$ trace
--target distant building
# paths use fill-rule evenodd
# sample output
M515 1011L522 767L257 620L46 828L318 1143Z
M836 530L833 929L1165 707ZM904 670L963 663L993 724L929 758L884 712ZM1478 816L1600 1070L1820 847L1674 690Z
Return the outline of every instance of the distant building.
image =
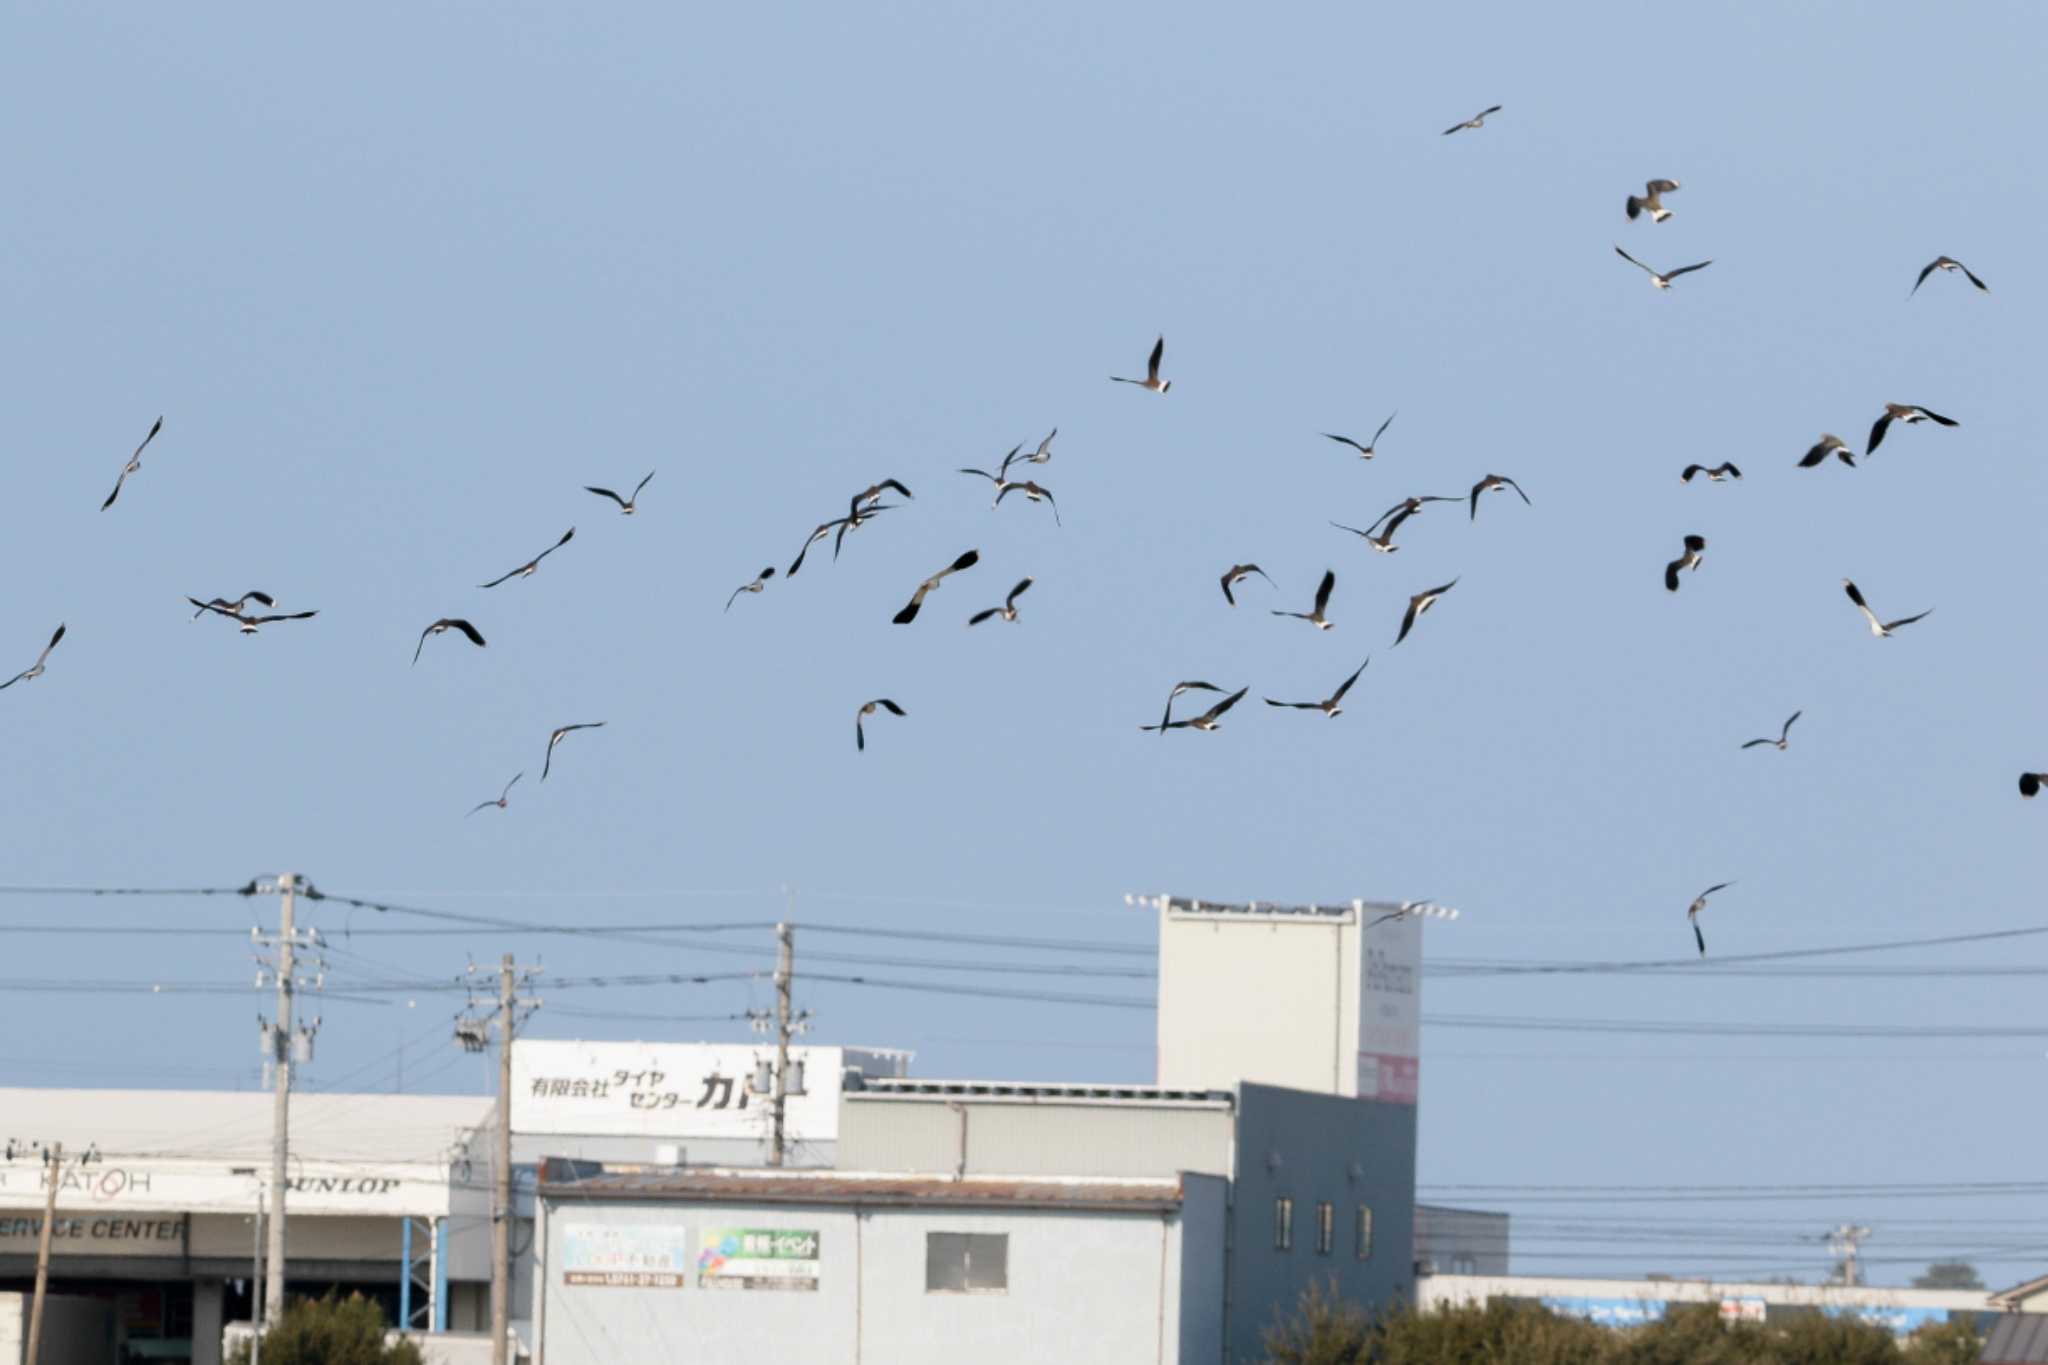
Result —
M1508 1213L1461 1209L1423 1204L1415 1208L1415 1266L1417 1275L1437 1274L1503 1276L1510 1274L1510 1218Z
M1935 1290L1682 1280L1585 1279L1560 1277L1437 1274L1417 1278L1416 1302L1423 1310L1498 1302L1538 1304L1553 1311L1615 1327L1633 1326L1661 1319L1673 1305L1715 1303L1723 1319L1768 1322L1804 1315L1856 1316L1906 1336L1924 1326L1962 1317L1988 1325L1989 1294L1982 1290Z

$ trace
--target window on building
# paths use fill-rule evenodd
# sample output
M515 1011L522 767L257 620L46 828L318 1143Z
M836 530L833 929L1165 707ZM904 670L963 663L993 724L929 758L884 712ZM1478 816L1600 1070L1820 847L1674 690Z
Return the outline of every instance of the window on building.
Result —
M1334 1246L1334 1205L1329 1202L1318 1202L1317 1210L1316 1254L1321 1255L1330 1255Z
M953 1233L927 1233L926 1289L928 1293L978 1293L1007 1292L1007 1234Z
M1274 1216L1274 1241L1275 1249L1283 1251L1291 1251L1293 1240L1293 1200L1288 1197L1280 1197L1275 1199Z
M1471 1275L1477 1273L1476 1257L1470 1253L1460 1252L1452 1255L1450 1263L1451 1273Z
M1355 1253L1357 1259L1362 1261L1370 1258L1372 1252L1373 1230L1373 1216L1371 1208L1365 1205L1359 1205L1356 1210Z

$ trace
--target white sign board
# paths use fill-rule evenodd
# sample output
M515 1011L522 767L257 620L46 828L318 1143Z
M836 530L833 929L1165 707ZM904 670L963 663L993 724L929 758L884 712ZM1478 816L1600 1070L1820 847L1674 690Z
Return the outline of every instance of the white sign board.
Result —
M570 1224L563 1229L563 1283L591 1287L683 1289L687 1284L688 1268L684 1229L678 1224L613 1225L599 1224Z
M769 1096L752 1092L751 1083L760 1062L773 1060L775 1050L769 1045L681 1044L517 1040L513 1050L513 1124L515 1133L532 1135L617 1136L669 1139L765 1137L769 1124ZM793 1141L835 1140L843 1068L852 1061L873 1070L872 1058L880 1058L891 1074L901 1074L900 1055L867 1053L836 1047L792 1047L791 1061L804 1063L805 1093L786 1099L786 1127Z
M1364 933L1357 1094L1362 1098L1414 1105L1419 1096L1419 1014L1423 922L1420 916L1406 915L1372 924Z
M59 1177L58 1206L62 1212L117 1211L248 1212L269 1174L267 1164L258 1175L234 1175L220 1162L118 1159L64 1167ZM446 1164L343 1164L294 1161L290 1165L288 1209L298 1213L445 1216L451 1209L451 1191L461 1180ZM0 1209L42 1209L45 1176L40 1164L20 1160L0 1167Z

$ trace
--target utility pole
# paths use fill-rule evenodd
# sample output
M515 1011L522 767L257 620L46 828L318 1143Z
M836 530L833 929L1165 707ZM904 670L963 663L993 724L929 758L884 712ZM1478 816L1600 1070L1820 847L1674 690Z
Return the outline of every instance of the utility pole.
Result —
M1838 1257L1836 1275L1840 1284L1850 1287L1860 1286L1863 1282L1858 1256L1860 1242L1873 1234L1869 1227L1844 1223L1835 1227L1826 1234L1830 1251Z
M778 1167L785 1165L787 1143L785 1122L788 1091L789 1046L792 1030L792 986L794 950L792 925L786 921L777 924L778 964L775 976L777 1044L772 1106L772 1135L769 1164Z
M508 1365L511 1280L510 1249L511 1226L516 1212L513 1200L512 1131L512 1051L521 1007L539 1007L539 998L521 996L518 989L539 972L537 968L520 969L510 953L501 957L496 1005L498 1043L500 1050L493 1195L491 1316L492 1324L492 1365ZM484 1022L465 1016L456 1026L456 1038L467 1050L480 1051L487 1046Z
M289 1102L294 1062L312 1060L312 1040L319 1023L294 1030L294 1001L300 985L320 986L325 973L303 983L297 976L299 948L318 948L318 933L297 929L294 903L299 892L318 897L305 879L287 872L271 882L253 881L244 894L277 893L281 898L279 932L271 938L252 928L252 942L276 948L276 959L268 966L274 971L277 994L275 1020L259 1020L261 1046L270 1066L273 1091L273 1125L263 1309L258 1332L278 1322L285 1309L287 1191L289 1180Z
M61 1179L62 1142L54 1144L45 1155L46 1196L44 1213L39 1235L37 1262L25 1365L38 1365L40 1340L48 1278L57 1190Z

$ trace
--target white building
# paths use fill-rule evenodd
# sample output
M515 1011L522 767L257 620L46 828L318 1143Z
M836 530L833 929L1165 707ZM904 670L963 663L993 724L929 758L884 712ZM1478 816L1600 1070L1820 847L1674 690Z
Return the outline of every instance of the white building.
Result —
M1723 1319L1765 1322L1791 1315L1822 1313L1832 1316L1855 1316L1885 1326L1900 1336L1953 1317L1976 1318L1992 1310L1989 1291L1746 1283L1687 1279L1621 1279L1437 1274L1421 1276L1416 1281L1416 1305L1425 1310L1497 1302L1538 1304L1553 1311L1614 1327L1638 1326L1661 1319L1672 1305L1715 1304Z

